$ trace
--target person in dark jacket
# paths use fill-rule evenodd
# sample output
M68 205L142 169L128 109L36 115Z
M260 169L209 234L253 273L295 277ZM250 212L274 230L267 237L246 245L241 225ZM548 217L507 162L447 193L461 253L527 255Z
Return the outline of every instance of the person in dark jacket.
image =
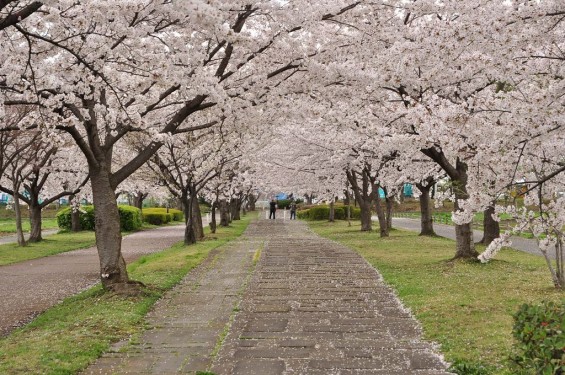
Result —
M269 219L275 219L275 213L277 208L277 204L275 200L276 199L272 199L270 203L270 210Z
M295 221L296 219L296 213L297 207L295 202L292 202L290 205L290 220L294 219Z

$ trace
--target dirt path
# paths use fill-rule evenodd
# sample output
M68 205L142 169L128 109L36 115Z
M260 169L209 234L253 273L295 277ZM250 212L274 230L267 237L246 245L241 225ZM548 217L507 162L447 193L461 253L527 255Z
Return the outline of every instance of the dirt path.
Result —
M5 335L17 327L30 321L40 313L64 299L94 285L99 282L99 262L96 247L78 250L0 267L0 336ZM124 237L122 247L124 257L128 263L145 254L161 251L182 240L184 233L184 225L178 226L168 226L135 233Z

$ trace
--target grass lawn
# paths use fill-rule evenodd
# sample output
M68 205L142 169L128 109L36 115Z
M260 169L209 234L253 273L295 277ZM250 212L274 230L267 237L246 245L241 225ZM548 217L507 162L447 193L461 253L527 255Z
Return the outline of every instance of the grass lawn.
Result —
M16 243L0 244L0 266L23 261L39 258L69 251L91 247L95 245L95 236L94 231L87 231L75 232L64 231L47 236L39 243L29 243L24 247L19 247ZM159 226L146 223L143 223L141 230L146 230L159 227ZM183 224L182 222L171 222L163 225L178 225ZM122 232L122 236L130 234L135 232Z
M423 326L426 339L439 343L446 358L460 374L516 374L509 367L509 358L513 341L511 333L513 322L512 315L522 303L537 302L544 300L558 300L563 297L563 293L555 290L543 258L509 249L503 249L493 262L486 264L460 261L452 262L448 260L455 254L455 242L449 239L420 237L414 232L393 230L390 237L381 239L377 231L361 233L359 221L348 227L346 222L309 222L310 227L319 234L353 248L380 271L387 283L394 288L405 305L411 309Z
M16 233L15 219L9 218L0 218L0 236L8 234L12 234ZM56 218L42 218L42 229L58 229L57 221ZM29 232L30 228L30 223L28 219L24 219L22 222L22 225L24 232Z
M63 232L45 237L43 241L36 243L30 243L24 247L19 247L16 243L4 244L0 245L0 265L4 265L43 257L73 250L90 247L95 245L95 237L93 231L83 231L81 232Z
M143 329L145 316L155 301L163 295L165 291L175 285L192 269L202 262L210 251L241 235L253 215L246 215L239 221L234 221L229 228L218 228L217 233L213 235L207 233L207 240L188 246L178 244L162 252L144 256L128 266L130 278L145 283L149 288L145 295L137 297L120 297L110 293L106 293L98 286L66 300L42 314L31 323L0 340L0 374L74 374L83 369L109 348L112 343L139 334Z

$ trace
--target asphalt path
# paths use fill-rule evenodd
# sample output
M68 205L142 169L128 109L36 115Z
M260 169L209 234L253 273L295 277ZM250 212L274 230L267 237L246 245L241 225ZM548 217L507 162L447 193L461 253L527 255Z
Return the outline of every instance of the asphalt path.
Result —
M512 244L511 248L539 256L543 256L539 249L535 240L531 239L528 239L516 236L511 237ZM416 219L400 218L393 218L393 227L413 231L420 231L421 227L420 224L420 220ZM455 240L455 226L434 223L434 230L437 235ZM482 240L483 232L479 230L473 231L475 242ZM377 217L373 217L373 221L377 221Z
M0 267L0 336L6 335L15 328L30 321L41 312L58 303L64 299L99 283L99 260L96 247L77 250ZM125 260L129 263L143 255L163 250L182 240L184 235L184 224L174 226L166 226L134 233L123 238L122 251Z

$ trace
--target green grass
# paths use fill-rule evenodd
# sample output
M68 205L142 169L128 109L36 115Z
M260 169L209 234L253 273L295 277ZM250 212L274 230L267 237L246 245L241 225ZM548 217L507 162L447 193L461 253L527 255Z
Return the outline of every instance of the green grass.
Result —
M95 245L95 236L94 231L87 231L75 232L63 231L58 233L44 237L43 241L36 243L29 243L24 247L19 247L16 243L0 244L0 266L43 257L79 249L87 248ZM143 223L141 230L148 230L159 226ZM171 222L164 225L177 225L182 224L181 222ZM136 232L132 231L130 232L122 232L122 236Z
M449 239L421 237L412 232L392 230L390 238L379 238L378 231L360 232L360 223L355 221L353 227L347 227L347 222L309 222L310 227L319 234L342 243L356 250L380 271L387 283L394 288L405 305L411 309L423 325L426 339L440 343L447 360L466 370L459 373L474 374L512 374L508 361L513 341L511 334L513 321L511 316L522 303L538 302L545 299L557 300L563 297L562 293L554 289L543 258L510 249L503 249L496 259L488 264L461 261L449 262L455 252L455 242Z
M6 234L11 234L16 233L15 219L9 218L0 218L0 236ZM58 229L57 220L54 218L42 218L42 229ZM24 231L29 233L30 228L30 224L29 220L25 219L22 222L22 226Z
M240 221L236 221L228 228L219 227L216 234L208 236L206 240L190 246L178 244L162 252L145 256L128 266L131 279L142 281L150 288L144 296L126 298L103 292L99 286L86 291L76 296L65 299L62 303L48 310L31 323L0 340L0 374L73 374L85 368L110 347L113 342L139 335L144 325L144 317L154 303L168 289L175 285L192 269L202 262L211 250L241 235L250 220L250 214Z
M24 247L20 247L15 243L6 244L0 245L0 265L4 265L43 257L73 250L94 246L95 242L94 232L90 231L82 232L64 232L48 236L43 241L36 243L30 243Z

